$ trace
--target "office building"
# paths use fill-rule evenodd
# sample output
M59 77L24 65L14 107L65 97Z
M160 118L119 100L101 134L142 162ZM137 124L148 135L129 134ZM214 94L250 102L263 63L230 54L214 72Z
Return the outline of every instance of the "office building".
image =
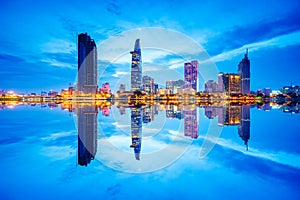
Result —
M218 85L215 81L211 80L207 81L205 84L205 88L204 92L206 93L210 93L217 92L218 90Z
M248 58L248 49L247 49L243 59L242 60L239 64L238 67L238 73L241 79L241 93L245 95L250 94L250 60Z
M198 89L198 70L198 61L195 60L184 64L184 88L187 89L194 89L196 92Z
M224 92L230 94L237 94L241 93L241 79L239 75L238 74L230 73L220 73L218 76L218 91L220 92Z
M184 87L184 81L180 79L176 81L169 80L171 81L166 81L166 89L168 89L170 94L176 94L178 93L178 89L183 89Z
M82 33L78 35L78 78L77 89L80 93L89 94L96 94L98 86L97 79L97 50L96 45L93 39L86 33Z
M142 84L142 90L146 92L149 96L150 95L154 93L154 79L148 76L143 76L142 81L143 79Z

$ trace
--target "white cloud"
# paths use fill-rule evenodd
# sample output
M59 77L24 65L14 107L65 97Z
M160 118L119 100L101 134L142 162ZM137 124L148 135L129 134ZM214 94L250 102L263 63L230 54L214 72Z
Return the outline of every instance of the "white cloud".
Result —
M51 65L57 67L63 68L76 69L76 66L72 65L72 64L59 61L55 59L42 59L41 62L49 63Z
M300 156L296 154L292 154L292 153L278 151L278 152L262 149L258 149L254 147L251 147L248 152L245 150L245 146L234 143L232 141L221 138L209 137L201 136L200 134L199 138L202 138L209 141L214 142L219 145L233 150L238 151L244 154L269 160L277 163L286 165L294 167L300 169Z
M76 51L76 45L75 41L73 42L65 40L59 39L52 39L50 42L46 43L41 46L41 50L42 52L51 53L65 53L70 54Z
M59 132L53 133L49 136L41 138L43 140L55 140L61 138L59 137L64 137L69 136L73 134L77 134L76 131L62 131L64 132Z
M114 77L120 77L122 75L126 75L130 73L126 72L123 72L119 71L112 75Z

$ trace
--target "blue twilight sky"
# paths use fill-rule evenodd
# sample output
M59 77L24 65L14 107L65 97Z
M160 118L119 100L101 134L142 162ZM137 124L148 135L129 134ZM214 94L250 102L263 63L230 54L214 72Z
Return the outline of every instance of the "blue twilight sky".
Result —
M98 45L107 39L124 31L136 28L151 27L160 27L175 30L184 34L203 46L217 66L219 71L236 72L238 62L242 59L246 48L249 47L249 57L251 61L251 90L266 87L276 89L291 83L300 84L298 60L300 56L300 2L296 0L285 1L281 0L271 2L262 0L242 1L227 1L223 0L181 1L177 0L169 1L93 1L89 0L85 1L39 1L27 0L21 1L20 0L1 1L0 61L0 89L13 89L19 92L38 92L45 90L66 88L75 80L77 68L76 33L88 32ZM97 51L101 55L101 48Z

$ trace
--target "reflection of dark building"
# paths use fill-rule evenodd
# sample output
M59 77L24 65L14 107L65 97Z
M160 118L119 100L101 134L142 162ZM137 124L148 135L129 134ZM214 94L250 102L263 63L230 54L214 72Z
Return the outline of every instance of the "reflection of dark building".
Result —
M237 125L239 124L241 120L241 115L240 117L241 111L241 107L239 106L225 106L227 107L222 107L218 108L218 124L221 126L228 126Z
M85 93L94 94L97 92L97 86L98 88L97 79L97 50L96 45L93 39L86 33L83 33L78 35L78 91Z
M183 111L184 115L184 135L193 138L197 138L198 136L198 129L197 112L197 108L196 108L192 110L185 110Z
M248 141L250 138L250 105L242 105L241 108L241 121L238 127L238 133L240 137L241 137L245 144L248 151Z
M87 166L94 158L96 154L97 148L97 114L98 114L96 106L86 106L77 109L78 121L78 164L82 166Z
M242 94L250 94L250 60L248 58L248 48L247 51L242 60L239 64L238 67L238 74L240 75L241 81L241 90Z
M184 115L183 116L183 111L179 109L178 110L178 106L172 105L168 105L167 109L166 110L166 117L169 118L173 118L182 119Z
M133 107L131 110L131 127L132 143L130 146L130 147L135 149L134 150L136 160L140 160L141 143L142 125L142 110L141 108Z
M137 39L135 42L134 51L129 52L132 54L131 77L131 91L134 91L141 90L142 82L142 65L140 43L140 39Z

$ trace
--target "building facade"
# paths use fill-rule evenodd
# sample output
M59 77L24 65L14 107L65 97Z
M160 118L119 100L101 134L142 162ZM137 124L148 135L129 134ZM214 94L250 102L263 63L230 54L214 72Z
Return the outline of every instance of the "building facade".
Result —
M218 85L215 81L211 80L210 80L205 83L205 87L204 92L206 93L210 93L217 92L218 90Z
M184 87L185 89L189 89L190 88L195 90L196 92L198 89L198 61L195 60L184 64Z
M146 92L149 96L150 95L154 93L154 79L148 76L143 76L142 86L142 90Z
M248 50L247 48L246 55L245 53L244 57L240 63L239 62L238 69L238 73L241 79L241 93L245 95L250 94L250 60L248 58Z
M78 35L78 75L77 90L82 93L87 94L96 94L98 86L97 79L97 48L95 43L93 39L86 33L82 33Z
M184 81L180 79L181 80L173 81L171 80L166 82L166 90L167 88L170 92L170 94L174 94L178 93L178 89L183 89L184 87Z
M238 74L230 73L220 73L218 76L218 88L219 92L224 92L230 94L237 94L241 93L241 79L239 75Z

